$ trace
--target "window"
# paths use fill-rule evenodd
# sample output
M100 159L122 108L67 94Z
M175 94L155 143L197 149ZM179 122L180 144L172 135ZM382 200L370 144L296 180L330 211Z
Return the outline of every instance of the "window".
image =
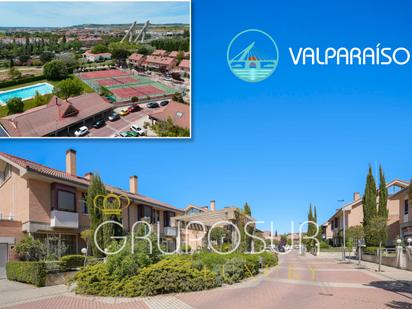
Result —
M140 221L145 218L148 218L150 221L150 223L153 223L152 212L152 208L148 206L143 205L139 205L138 208L138 221Z
M70 211L74 212L76 211L75 198L75 193L66 191L60 190L57 193L57 199L58 199L57 203L58 207L56 207L60 210L66 211Z
M10 164L7 163L2 161L1 163L0 161L0 185L4 183L4 182L8 180L8 179L11 175L11 168Z
M171 220L169 219L175 216L175 213L170 211L165 211L164 214L164 227L168 227L170 226L170 222Z
M408 206L408 200L405 200L404 203L404 214L407 215L408 213L409 204Z
M186 213L188 215L196 214L202 212L198 209L194 208L190 208Z

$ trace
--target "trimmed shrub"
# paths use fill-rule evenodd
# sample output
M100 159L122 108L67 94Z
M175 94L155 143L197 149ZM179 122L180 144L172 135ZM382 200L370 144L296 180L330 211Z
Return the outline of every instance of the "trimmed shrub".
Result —
M246 274L246 260L238 257L236 257L226 261L222 267L221 275L222 277L223 282L230 284L236 283L249 276Z
M75 269L84 266L85 256L81 255L67 255L60 258L60 261L64 262L65 264L66 269Z
M28 83L36 81L44 80L45 79L44 75L41 75L39 76L30 77L26 78L22 78L14 80L4 81L5 82L0 82L0 88L8 87L12 86L17 85Z
M44 287L46 280L46 267L45 262L37 262L39 261L31 262L23 262L11 261L7 263L6 268L7 279L10 280L32 284L39 287Z
M142 269L139 274L130 278L124 286L124 295L129 297L142 296L148 296L160 294L204 290L219 286L219 284L214 273L206 269L200 270L193 267L190 259L175 256L174 258L167 258L157 263Z
M379 247L373 246L367 246L369 247L364 247L363 252L365 254L375 255L377 254L377 250L379 250Z
M278 257L276 254L269 252L264 252L260 254L257 256L262 257L262 267L272 267L277 265L278 263Z
M106 268L106 264L100 263L99 264L91 265L85 267L74 276L69 282L70 283L76 282L75 292L79 294L102 296L121 296L122 287L124 283L120 280L116 279L115 277L110 275Z

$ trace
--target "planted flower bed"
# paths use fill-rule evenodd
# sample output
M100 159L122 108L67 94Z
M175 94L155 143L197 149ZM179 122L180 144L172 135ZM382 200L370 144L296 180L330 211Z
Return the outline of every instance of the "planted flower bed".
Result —
M221 286L223 284L232 284L253 276L257 275L261 267L271 267L277 265L278 260L275 254L266 252L261 254L246 254L236 253L225 255L206 252L190 255L178 255L158 256L137 254L120 257L108 257L108 262L82 268L70 282L76 283L75 292L81 294L104 296L124 296L131 297L204 290ZM145 266L139 267L139 261L143 258ZM150 259L157 262L149 263Z

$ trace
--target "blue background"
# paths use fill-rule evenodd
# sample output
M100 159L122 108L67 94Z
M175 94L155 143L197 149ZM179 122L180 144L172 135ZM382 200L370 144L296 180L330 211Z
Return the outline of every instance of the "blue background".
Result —
M63 170L65 149L72 147L78 151L79 173L99 170L105 182L127 188L129 175L138 174L140 192L182 208L189 203L204 205L215 198L218 208L235 205L239 206L248 201L256 218L268 222L260 228L268 228L272 219L279 231L288 231L290 219L298 223L305 220L309 202L317 205L319 221L324 222L339 206L338 199L351 200L354 191L363 192L368 165L372 163L374 170L382 163L388 181L397 178L408 180L412 175L411 165L412 151L412 63L405 66L294 66L287 48L312 47L374 47L378 44L394 48L402 46L412 49L412 5L408 1L346 1L340 5L327 1L294 1L287 4L275 1L204 1L196 0L192 2L193 74L193 138L189 140L120 140L14 140L0 141L0 150L35 160ZM271 34L279 47L280 59L276 72L268 79L258 84L245 83L233 76L226 63L226 53L229 42L239 32L250 28L259 28Z

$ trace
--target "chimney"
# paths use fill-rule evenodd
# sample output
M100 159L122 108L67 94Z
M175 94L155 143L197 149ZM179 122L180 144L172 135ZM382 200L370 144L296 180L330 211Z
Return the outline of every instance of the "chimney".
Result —
M215 200L211 200L210 203L210 211L215 211Z
M88 172L84 175L84 179L85 178L90 181L93 176L93 173L92 172Z
M129 181L129 191L134 194L137 194L138 192L138 177L134 175L135 176L130 176Z
M66 173L70 175L76 176L76 151L72 149L68 149L66 152Z
M360 200L360 193L358 192L354 192L353 196L353 200L356 201Z

